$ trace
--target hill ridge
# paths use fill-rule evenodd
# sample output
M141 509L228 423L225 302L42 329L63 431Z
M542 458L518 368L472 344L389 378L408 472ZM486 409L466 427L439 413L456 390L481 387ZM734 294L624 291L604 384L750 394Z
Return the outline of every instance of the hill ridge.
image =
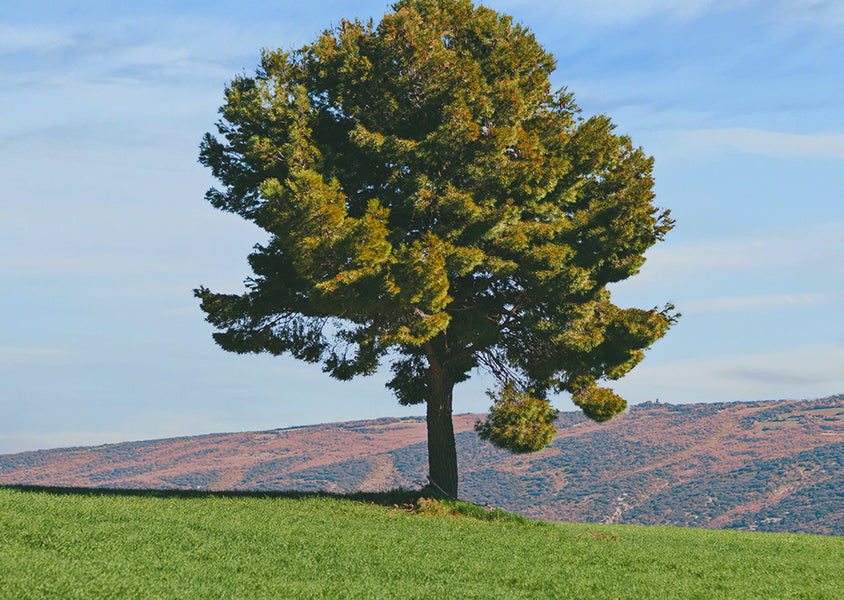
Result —
M472 426L483 415L461 414L454 416L461 480L460 497L533 517L555 520L675 525L844 535L844 394L819 399L677 405L651 402L634 406L606 424L597 424L574 412L560 413L557 438L547 450L533 455L511 455L479 440ZM352 491L378 491L397 487L418 488L426 478L427 462L424 417L384 417L373 419L246 432L214 434L0 455L0 484L149 489Z

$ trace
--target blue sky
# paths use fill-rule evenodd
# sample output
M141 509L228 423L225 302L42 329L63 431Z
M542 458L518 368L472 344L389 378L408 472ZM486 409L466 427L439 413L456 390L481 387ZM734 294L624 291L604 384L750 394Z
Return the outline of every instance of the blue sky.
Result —
M245 257L262 232L236 217L215 211L202 197L214 180L197 162L199 140L214 127L225 84L238 74L254 72L262 48L297 48L342 18L381 18L388 2L116 2L51 0L12 4L0 18L0 234L0 453L51 447L415 414L420 407L400 408L379 375L345 384L331 380L317 368L288 359L229 355L216 347L190 290L201 284L220 291L239 291L248 272ZM651 250L641 274L612 289L618 304L648 308L672 301L684 317L614 389L634 404L655 399L674 403L819 397L844 392L844 77L844 3L837 0L675 0L604 1L489 0L485 5L516 17L558 58L554 82L573 91L586 114L606 113L655 159L657 205L671 209L678 225L665 242ZM455 388L456 412L482 412L489 404L482 376ZM568 399L559 397L556 406L571 410Z

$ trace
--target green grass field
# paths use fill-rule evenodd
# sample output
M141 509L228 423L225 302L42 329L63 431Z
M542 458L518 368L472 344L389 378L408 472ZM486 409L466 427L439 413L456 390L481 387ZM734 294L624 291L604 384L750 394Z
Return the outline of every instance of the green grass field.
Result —
M320 495L285 495L174 493L108 493L92 491L31 490L0 487L0 598L19 600L34 598L181 598L437 598L710 599L822 598L844 600L844 538L793 534L776 534L652 527L543 523L463 504L431 502L412 505L413 497L394 495L345 498Z

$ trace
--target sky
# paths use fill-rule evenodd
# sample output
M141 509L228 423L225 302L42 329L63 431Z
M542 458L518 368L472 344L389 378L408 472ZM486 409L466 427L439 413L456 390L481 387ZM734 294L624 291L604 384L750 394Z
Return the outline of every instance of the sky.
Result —
M422 414L425 407L401 407L385 387L386 371L351 382L334 382L317 367L286 358L230 355L215 346L191 289L203 285L220 292L240 292L249 271L245 256L264 236L254 225L211 208L203 194L215 181L197 161L199 140L216 123L225 85L235 76L254 73L262 48L297 49L343 18L381 19L390 3L374 0L195 2L34 0L4 6L0 27L0 317L0 453L218 432L259 430L336 421ZM655 160L656 205L670 209L677 227L651 251L640 274L611 288L616 305L649 308L672 302L683 316L634 371L610 386L632 404L650 401L677 403L816 398L844 392L844 6L839 0L605 0L488 0L484 5L515 17L558 59L552 82L573 92L585 115L606 114ZM455 412L485 412L490 378L480 374L455 388ZM553 403L564 411L575 407L561 395Z

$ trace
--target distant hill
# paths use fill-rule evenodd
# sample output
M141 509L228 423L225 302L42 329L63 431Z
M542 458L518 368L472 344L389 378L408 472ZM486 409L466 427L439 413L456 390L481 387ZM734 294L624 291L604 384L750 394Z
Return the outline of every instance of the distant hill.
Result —
M678 405L648 403L634 407L606 424L590 422L579 413L562 413L558 422L559 434L551 447L534 455L511 455L479 440L472 427L480 415L457 415L454 419L459 455L461 497L537 518L582 522L629 523L804 532L844 535L844 394L818 400ZM0 455L0 484L90 487L207 489L212 490L324 490L336 492L422 487L427 470L424 418L391 418L242 433L232 433Z

